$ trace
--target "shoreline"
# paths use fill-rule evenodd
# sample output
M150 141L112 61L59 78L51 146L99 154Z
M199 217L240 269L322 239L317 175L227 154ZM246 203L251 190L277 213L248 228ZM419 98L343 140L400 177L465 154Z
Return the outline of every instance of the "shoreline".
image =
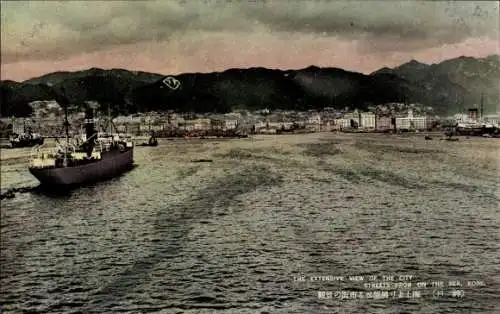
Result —
M258 137L275 137L298 136L305 136L314 134L321 135L329 134L340 135L352 135L361 134L366 135L366 134L389 137L417 137L419 136L446 137L445 133L441 131L402 132L393 133L395 132L361 131L346 132L344 131L320 131L322 132L295 133L291 132L279 133L262 133L250 134L247 136L223 136L219 137L215 136L184 136L164 137L154 136L158 140L176 141L197 139L198 140L223 140L248 139ZM131 136L132 141L146 141L151 137L148 135L141 135L137 136ZM463 138L484 138L480 135L455 135L452 137ZM9 138L0 138L0 146L7 145L9 144ZM55 138L65 138L63 137L45 137L45 142L55 142Z

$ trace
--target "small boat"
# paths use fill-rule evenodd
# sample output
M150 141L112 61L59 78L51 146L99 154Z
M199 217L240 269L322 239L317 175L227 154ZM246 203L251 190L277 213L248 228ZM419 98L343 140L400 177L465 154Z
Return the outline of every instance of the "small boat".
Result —
M32 147L37 145L41 145L44 143L44 139L40 134L28 132L27 133L23 133L19 134L14 133L9 136L9 140L11 148Z
M9 136L10 148L32 147L36 145L42 145L44 142L44 138L40 134L32 132L31 127L26 127L26 123L24 120L22 130L19 134L17 133L13 133Z
M195 160L191 160L191 162L199 163L208 162L213 162L213 160L211 159L193 159Z
M147 143L142 143L137 146L149 146L154 147L158 146L158 142L155 136L154 132L152 132L151 136L148 141Z

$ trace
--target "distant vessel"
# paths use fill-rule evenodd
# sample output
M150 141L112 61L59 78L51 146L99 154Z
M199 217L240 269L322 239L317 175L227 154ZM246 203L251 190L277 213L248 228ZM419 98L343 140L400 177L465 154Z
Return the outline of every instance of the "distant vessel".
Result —
M499 133L499 129L490 123L478 122L463 122L457 124L455 131L457 135L480 136L487 134L490 135L494 135Z
M487 123L484 119L483 113L484 101L484 97L485 96L481 95L481 100L480 109L474 108L469 108L469 117L465 121L461 121L456 124L452 133L456 135L477 136L483 136L488 137L497 136L500 132L499 127L491 123Z
M30 161L29 172L39 180L42 185L49 186L72 186L99 181L118 176L132 167L134 146L130 137L122 136L110 132L99 134L95 128L95 121L93 117L93 109L86 109L85 132L80 140L73 141L69 136L67 114L67 102L64 98L65 118L65 127L66 133L65 142L59 142L55 149L44 149L38 146L33 148ZM107 123L111 126L111 118Z
M41 135L36 133L32 133L30 128L27 130L25 122L23 122L22 132L18 133L14 133L9 136L9 141L12 148L31 147L37 145L41 145L44 143L44 139Z
M151 135L147 143L142 143L137 146L151 146L153 147L158 146L158 141L155 136L154 131L153 132L152 130Z
M31 147L35 146L36 145L42 145L44 142L44 138L40 135L36 133L34 133L28 132L30 133L25 133L17 134L15 133L9 136L9 141L12 148Z

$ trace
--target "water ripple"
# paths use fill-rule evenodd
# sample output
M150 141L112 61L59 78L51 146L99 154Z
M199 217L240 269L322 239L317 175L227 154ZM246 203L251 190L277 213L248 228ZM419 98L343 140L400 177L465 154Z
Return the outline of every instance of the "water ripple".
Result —
M209 142L195 141L168 141L155 148L137 149L135 169L121 177L66 193L53 195L36 189L21 157L12 155L6 169L2 168L2 188L20 191L14 198L1 201L1 302L3 311L17 313L213 313L447 313L494 312L498 305L500 277L498 195L498 163L491 159L498 147L486 141L463 143L429 143L420 139L377 136L367 140L359 135L265 136L257 140ZM465 299L452 298L405 300L320 300L317 291L347 289L365 291L359 284L348 282L295 282L292 277L300 275L380 275L412 273L420 280L484 280L486 287L467 288ZM212 159L211 163L190 163L194 159Z

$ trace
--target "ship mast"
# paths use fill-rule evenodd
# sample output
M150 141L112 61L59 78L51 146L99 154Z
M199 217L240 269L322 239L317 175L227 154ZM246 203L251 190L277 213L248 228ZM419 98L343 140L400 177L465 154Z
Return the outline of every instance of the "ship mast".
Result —
M68 112L67 105L65 105L64 108L64 114L65 118L64 125L65 129L66 143L68 146L69 142L69 129Z
M112 132L111 119L110 107L108 103L108 109L107 107L108 115L108 133L110 136Z
M69 138L69 130L68 111L68 102L66 101L63 102L64 112L64 126L65 130L66 144L64 148L64 153L63 166L66 167L68 163L67 156L68 156ZM63 94L64 92L64 88L62 88L61 90Z
M95 141L97 137L98 129L97 131L94 127L94 108L90 105L88 105L85 110L85 130L86 140L84 148L86 152L88 157L91 157L94 146Z
M483 119L483 115L484 99L484 95L485 94L481 93L481 97L480 110L480 118L482 122Z

